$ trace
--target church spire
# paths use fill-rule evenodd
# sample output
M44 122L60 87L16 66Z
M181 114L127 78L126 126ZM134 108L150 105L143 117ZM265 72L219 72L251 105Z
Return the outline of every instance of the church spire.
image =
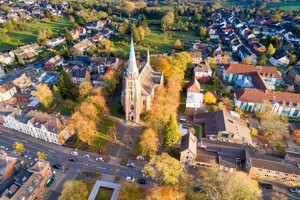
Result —
M147 48L147 64L150 64L150 57L149 48Z
M131 39L130 51L128 65L127 69L127 73L136 73L138 72L138 68L137 67L135 54L133 42L133 39Z

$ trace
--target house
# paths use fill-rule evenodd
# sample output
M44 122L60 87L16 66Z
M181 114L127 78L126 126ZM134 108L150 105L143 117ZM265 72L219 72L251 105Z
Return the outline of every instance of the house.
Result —
M196 159L197 151L197 137L190 132L189 133L183 136L182 136L181 140L180 153L180 162L186 166L188 166L192 165L194 160Z
M16 86L17 90L17 92L23 93L28 91L32 89L33 84L31 80L27 77L26 73L23 73L21 76L13 80L12 83Z
M300 68L295 68L290 70L289 71L287 77L292 81L298 85L300 85Z
M248 57L252 58L251 59L251 64L252 64L256 63L257 59L257 57L254 53L253 55L252 52L244 45L242 45L238 47L238 54L241 59L244 60Z
M0 78L4 76L5 74L5 69L1 64L0 66Z
M17 93L17 89L15 85L14 84L10 82L8 82L4 83L4 84L0 86L0 101L3 102L10 100L14 95L15 94Z
M34 44L26 45L19 47L16 49L9 52L10 56L13 57L16 55L18 55L22 56L22 55L30 52L32 53L36 53L38 54L42 52L43 51L37 43L32 43Z
M271 107L271 112L274 116L275 114L279 115L283 114L289 117L294 117L296 118L300 116L300 94L274 91L248 88L243 89L235 90L234 97L235 106L239 107L242 110L256 112L260 112L263 107L264 103L270 103Z
M15 172L14 168L17 161L17 159L16 157L8 156L4 151L0 151L0 183L10 176L12 174Z
M0 55L0 63L7 65L9 65L13 64L13 57L11 56L7 53L3 53L1 54Z
M203 95L202 93L192 92L188 92L187 95L186 103L185 114L187 116L192 116L196 113L201 113L205 111L205 106L203 104Z
M258 52L265 52L266 50L265 46L264 46L260 43L254 43L253 45L253 49Z
M295 49L295 45L291 42L285 38L283 38L283 40L281 48L288 50L294 50Z
M195 114L193 122L196 124L200 124L205 126L205 137L209 138L209 139L225 141L233 143L252 144L252 140L250 134L250 130L247 125L246 121L240 118L239 114L233 111L218 111L216 112L212 112Z
M226 82L235 83L239 80L243 79L245 80L246 79L252 82L255 87L255 88L262 89L270 89L275 90L275 86L279 86L282 80L281 76L280 75L275 67L268 67L251 65L237 64L232 63L224 66L223 75L223 81Z
M83 27L79 27L75 29L79 32L79 36L83 37L84 36L85 36L87 32L85 28Z
M289 34L286 38L288 40L292 42L294 42L300 44L300 35Z
M202 62L202 52L200 50L196 50L192 49L194 50L189 50L188 53L191 57L192 59L193 64L197 64L201 62Z
M28 168L22 168L18 174L13 176L11 180L6 183L7 187L3 193L1 199L6 200L12 199L21 200L26 199L31 200L35 199L37 200L41 199L43 195L44 195L48 188L52 183L54 179L54 175L51 170L50 163L44 160L38 160L34 165Z
M226 64L232 61L233 61L232 56L232 52L230 51L215 50L213 53L213 57L215 60L217 64Z
M97 34L92 37L92 41L95 43L103 39L103 34L100 32L97 33Z
M28 52L23 54L22 53L21 57L26 64L32 63L32 62L36 60L36 54L33 52Z
M88 38L85 39L76 44L72 47L71 46L70 51L71 53L75 51L76 49L82 51L82 52L86 52L95 44Z
M78 84L78 85L86 81L90 81L90 74L86 69L82 69L74 68L74 66L71 72L71 76L70 76L74 84Z
M252 46L256 43L259 43L259 38L255 38L257 37L253 38L252 38L248 41L249 45L253 45Z
M44 65L45 65L45 69L49 71L56 71L58 70L58 66L63 64L64 58L61 56L59 55L55 55L57 56L53 57L47 61Z
M76 29L74 29L68 32L72 35L73 40L78 40L80 38L79 31Z
M186 89L189 94L189 92L200 93L201 88L200 85L199 81L194 77L188 84L187 87L187 89Z
M7 128L15 130L19 132L27 134L35 138L39 138L47 142L56 144L61 145L75 132L69 130L69 127L66 125L62 116L56 116L34 110L31 110L27 113L21 109L15 108L9 105L5 106L1 106L0 115L3 119L3 126Z
M194 75L197 80L202 80L204 84L205 83L206 83L210 82L212 73L212 71L208 63L206 62L202 62L200 63L195 65L194 68Z
M64 37L57 37L59 38L54 38L50 40L47 42L47 46L51 47L55 47L65 43L66 41Z
M275 53L272 56L269 60L271 64L277 67L287 67L289 63L290 60L288 58L286 53L284 49L276 49Z

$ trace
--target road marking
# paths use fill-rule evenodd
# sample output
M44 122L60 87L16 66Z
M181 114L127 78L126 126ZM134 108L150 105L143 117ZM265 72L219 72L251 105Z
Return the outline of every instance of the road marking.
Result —
M98 167L97 168L102 169L106 169L108 168Z

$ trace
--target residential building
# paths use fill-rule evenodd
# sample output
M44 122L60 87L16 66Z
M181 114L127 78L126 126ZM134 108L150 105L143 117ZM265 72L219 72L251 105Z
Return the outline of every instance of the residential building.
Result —
M291 80L298 85L300 85L300 68L296 68L289 70L288 75L287 77Z
M192 59L193 64L197 64L201 62L202 62L202 52L198 50L189 50L188 52Z
M13 57L16 55L14 54L18 55L22 56L22 55L30 52L32 53L36 53L38 54L42 52L42 50L38 44L36 43L34 43L30 45L26 45L19 47L16 49L9 52L10 56Z
M36 54L33 52L28 52L23 54L22 53L21 57L26 64L32 63L32 62L36 60Z
M78 84L79 85L84 82L86 81L90 81L91 80L90 77L90 73L85 69L81 69L76 67L76 66L74 67L73 67L71 72L70 77L72 80L74 84Z
M287 67L288 65L290 60L288 58L286 53L284 49L276 49L275 53L272 56L269 60L271 64L272 64L277 67Z
M192 116L197 113L201 113L205 112L205 106L203 104L203 95L202 93L194 92L188 92L187 95L186 103L185 114L187 116Z
M250 130L247 125L246 121L240 118L239 114L233 111L219 111L215 112L201 113L194 115L194 124L200 124L205 126L205 137L211 139L231 142L233 143L252 144L252 140L250 134Z
M78 40L80 38L79 31L76 29L74 29L68 32L72 35L73 40Z
M180 153L180 162L184 164L185 166L189 166L193 164L194 160L196 159L197 151L197 137L190 132L189 133L183 136L182 136L181 140Z
M87 35L85 34L87 33L85 28L83 27L79 27L75 29L79 32L79 36L83 37L83 36Z
M53 57L47 61L44 65L45 65L45 69L49 71L56 71L58 70L58 66L63 64L64 58L61 56L59 55L55 55L57 56Z
M4 76L5 74L5 69L1 64L0 66L0 78Z
M94 44L89 38L85 38L87 39L84 39L78 43L74 45L74 46L70 48L70 51L71 53L75 51L76 49L82 51L82 52L86 52L90 49L93 44L94 46Z
M250 51L245 45L240 45L238 48L238 54L241 59L244 60L248 57L252 58L251 59L251 64L257 63L256 62L257 60L257 56Z
M64 119L60 116L56 116L41 112L33 110L31 110L27 113L26 113L20 109L15 108L9 105L5 106L2 106L0 112L1 121L3 126L29 135L33 137L41 139L48 142L60 145L64 144L64 143L74 132L69 130L69 127L65 126Z
M274 91L258 89L244 88L246 89L242 89L236 90L234 94L234 98L235 106L239 107L242 110L254 112L258 112L261 111L266 103L269 103L271 107L271 114L285 115L289 117L294 117L296 118L300 116L300 94Z
M212 70L211 69L208 63L206 62L202 62L200 63L195 65L194 68L194 75L197 80L201 80L204 82L202 83L207 83L211 81Z
M9 65L13 64L13 58L10 54L6 53L2 53L4 54L0 54L0 63L7 65Z
M17 90L17 92L19 92L23 93L28 91L32 89L33 84L31 80L27 77L26 73L23 73L21 76L13 80L12 83L16 86Z
M1 102L4 102L10 100L14 95L15 94L17 93L17 89L15 85L13 83L9 82L6 83L0 86L0 98Z
M232 53L233 52L229 51L216 50L215 52L214 50L213 57L216 61L217 64L226 64L234 60L232 58Z
M54 38L50 40L47 42L47 46L51 47L55 47L65 43L66 41L64 37L57 37L59 38Z
M126 120L135 121L133 122L138 122L141 114L146 112L151 109L151 104L155 94L155 88L163 84L163 73L159 72L155 72L152 68L150 64L150 58L149 49L147 52L147 62L142 68L138 69L136 61L135 53L134 49L133 40L131 40L130 51L128 65L124 73L123 78L123 89L121 97L121 101L125 115Z
M187 88L187 92L190 93L188 92L196 93L200 93L201 90L199 81L194 77L195 78L191 78L193 79L188 83Z
M14 167L17 161L17 159L16 157L8 156L5 152L0 150L0 183L10 176L10 175L14 173Z
M280 85L282 79L280 75L275 67L271 67L259 66L252 65L236 64L232 63L224 66L223 77L224 82L227 82L236 83L237 80L243 79L247 79L247 80L252 82L255 87L255 88L262 89L270 89L275 90L275 87Z

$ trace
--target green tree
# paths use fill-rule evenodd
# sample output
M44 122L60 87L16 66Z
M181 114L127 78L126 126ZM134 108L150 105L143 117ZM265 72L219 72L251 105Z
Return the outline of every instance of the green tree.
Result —
M156 156L151 159L149 163L145 165L144 170L143 168L142 172L146 178L150 177L155 180L164 185L175 185L179 183L181 179L182 176L186 176L187 174L186 168L185 168L183 164L180 163L180 161L172 157L166 153L162 153L161 155Z
M68 180L70 181L66 181L63 186L63 190L60 197L59 196L58 200L86 200L89 194L87 186L84 182L80 180L78 181L72 180Z
M174 115L170 115L169 120L165 126L163 134L164 138L164 144L167 146L171 147L177 143L181 137L181 135L179 131L179 127L175 116Z
M64 36L66 40L66 41L68 44L72 44L73 40L73 39L72 35L68 32L66 32L65 36Z
M139 200L143 197L140 189L138 184L136 183L123 182L119 190L117 199L120 200Z
M267 54L263 53L260 58L260 59L258 63L259 66L266 66L266 55Z
M70 99L74 98L73 89L75 88L73 83L68 74L63 70L60 75L57 79L57 85L60 97L62 97L64 99Z
M71 15L69 15L69 22L71 23L75 23L75 18Z
M13 148L15 152L19 155L20 155L25 152L25 148L22 143L14 142L14 144Z
M46 34L48 39L49 39L53 38L54 34L52 30L50 29L48 29Z
M18 54L16 54L16 59L19 65L25 66L25 63L22 57Z

